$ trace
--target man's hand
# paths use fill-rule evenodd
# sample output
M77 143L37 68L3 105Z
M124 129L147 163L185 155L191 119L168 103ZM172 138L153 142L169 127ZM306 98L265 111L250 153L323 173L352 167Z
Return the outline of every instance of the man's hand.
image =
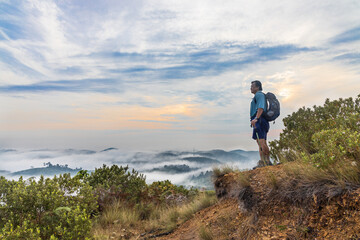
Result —
M251 121L251 125L255 128L256 128L255 124L261 116L264 110L261 108L260 107L257 111L256 117Z
M256 128L255 124L257 121L256 117L255 120L254 118L251 122L251 125L255 128Z

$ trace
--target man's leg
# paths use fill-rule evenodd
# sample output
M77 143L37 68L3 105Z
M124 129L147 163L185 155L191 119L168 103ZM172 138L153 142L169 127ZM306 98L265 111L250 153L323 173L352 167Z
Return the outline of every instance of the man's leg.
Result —
M259 147L260 162L257 164L261 166L266 164L265 163L264 157L262 152L262 148L258 139L256 141Z
M270 153L269 148L265 139L258 139L257 142L259 146L259 151L261 159L261 160L264 164L265 165L271 165L270 158Z

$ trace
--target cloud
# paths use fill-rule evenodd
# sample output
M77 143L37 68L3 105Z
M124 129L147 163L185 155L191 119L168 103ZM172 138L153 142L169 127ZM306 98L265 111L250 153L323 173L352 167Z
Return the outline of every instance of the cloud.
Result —
M193 175L197 176L201 173L212 169L213 165L208 163L192 162L184 160L185 157L204 156L212 152L205 152L205 154L188 152L168 151L174 154L170 156L162 155L163 152L139 152L123 151L115 149L108 151L99 151L71 149L56 149L18 150L0 149L0 170L5 170L13 172L28 169L32 167L36 168L40 167L44 167L44 163L50 162L54 165L58 164L63 165L67 164L71 168L82 168L86 170L91 170L102 167L103 164L110 166L114 164L121 166L127 166L145 174L147 182L150 183L154 181L169 180L176 184L190 184L189 180ZM237 158L243 160L233 160L232 165L241 169L250 168L257 163L254 153L250 152L245 153L246 155ZM154 168L161 168L167 165L182 165L187 164L191 168L197 169L190 172L182 173L170 173L154 171ZM230 160L227 158L217 159L223 162Z
M358 26L356 27L341 33L337 35L331 39L330 43L335 44L341 44L358 41L360 40L360 26Z
M82 92L86 91L101 92L125 91L121 84L124 80L129 84L137 84L140 82L150 82L159 81L163 83L167 83L172 80L181 80L194 78L202 76L215 76L231 70L245 68L247 65L259 62L279 60L284 59L291 55L314 50L290 45L266 46L229 45L225 43L223 46L218 44L215 51L213 45L207 49L201 49L195 48L181 54L173 53L168 54L158 53L153 53L149 54L145 53L119 53L121 52L91 54L91 57L96 58L100 61L107 58L123 59L120 61L127 61L127 65L136 65L131 67L111 69L104 68L100 69L102 75L113 78L115 76L117 80L108 78L100 79L60 80L48 81L25 85L10 85L1 87L0 91L7 92L20 92L57 91ZM73 66L60 69L54 69L57 73L67 75L78 75L85 72L84 67ZM8 62L11 66L17 66L22 70L33 73L35 71L17 62L16 58L10 58L4 59L7 55L1 57ZM158 65L166 65L166 62L176 66L154 67ZM222 53L223 48L232 52L231 57L229 53ZM148 66L135 66L143 62L146 62Z
M4 38L2 39L5 40L15 39L13 40L26 38L26 32L23 24L15 17L13 16L20 16L24 14L24 10L23 12L18 6L21 5L21 1L11 1L12 5L8 3L4 1L0 3L0 37Z
M0 48L0 60L3 64L7 66L8 69L12 69L13 72L18 72L19 75L23 75L33 77L41 77L44 75L43 74L39 72L31 67L30 67L25 64L20 60L13 56L11 53Z
M125 90L121 87L122 83L121 81L113 79L84 79L82 80L67 80L53 81L41 82L33 84L27 85L16 85L0 86L0 92L5 92L9 93L18 92L29 92L33 93L38 92L51 92L55 91L64 92L99 92L103 93L114 92L121 92Z
M353 52L351 53L342 54L333 58L335 60L345 61L352 64L359 64L360 62L360 53Z
M115 143L128 148L161 149L171 144L182 147L206 146L227 148L240 145L248 149L257 147L256 143L250 142L248 119L249 104L252 96L249 90L249 83L254 79L261 79L266 91L273 91L282 102L282 115L272 128L276 132L281 128L281 118L303 105L321 104L326 97L347 97L357 91L359 75L358 67L359 4L354 1L331 2L303 1L274 2L254 1L221 2L212 0L188 1L160 0L156 2L139 0L111 1L30 0L26 1L0 1L0 104L1 114L0 121L3 131L1 143L8 146L40 144L53 146L71 144L83 147Z

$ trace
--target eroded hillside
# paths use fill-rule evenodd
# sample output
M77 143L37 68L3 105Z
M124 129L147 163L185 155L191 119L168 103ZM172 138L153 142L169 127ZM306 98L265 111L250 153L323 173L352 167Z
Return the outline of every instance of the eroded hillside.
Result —
M304 179L295 174L290 164L265 167L245 172L237 172L220 175L215 181L216 194L220 200L217 204L196 213L194 217L180 226L171 234L156 239L282 239L360 239L360 185L340 184L329 179L318 177Z

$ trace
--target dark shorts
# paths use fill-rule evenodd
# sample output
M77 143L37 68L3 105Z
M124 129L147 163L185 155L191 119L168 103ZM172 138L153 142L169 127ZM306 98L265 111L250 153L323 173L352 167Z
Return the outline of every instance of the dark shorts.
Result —
M267 134L269 130L270 126L268 121L265 118L261 117L260 118L255 124L255 128L253 128L253 134L252 138L255 140L257 140L257 138L262 139L267 139ZM254 116L251 120L255 118Z

